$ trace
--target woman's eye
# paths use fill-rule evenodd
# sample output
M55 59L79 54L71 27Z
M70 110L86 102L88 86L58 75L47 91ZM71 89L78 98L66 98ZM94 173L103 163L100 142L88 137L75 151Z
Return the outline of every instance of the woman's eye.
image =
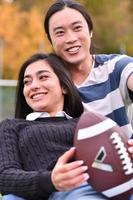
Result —
M40 80L44 80L48 78L50 76L46 75L41 75L40 78Z
M24 85L28 85L32 82L29 80L24 80L23 84L24 82Z

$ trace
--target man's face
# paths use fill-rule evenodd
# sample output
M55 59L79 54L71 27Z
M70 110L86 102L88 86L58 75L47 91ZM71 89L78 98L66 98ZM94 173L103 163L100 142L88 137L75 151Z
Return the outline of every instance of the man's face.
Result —
M90 54L90 44L91 34L89 31L88 25L85 19L82 14L78 11L77 10L66 7L63 10L59 11L52 15L49 21L49 31L53 47L56 53L57 54L69 63L72 64L78 64L83 62L87 59L89 54Z

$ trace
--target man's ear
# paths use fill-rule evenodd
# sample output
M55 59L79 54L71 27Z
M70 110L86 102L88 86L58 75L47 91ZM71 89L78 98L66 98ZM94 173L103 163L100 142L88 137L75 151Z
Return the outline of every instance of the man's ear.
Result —
M90 34L90 38L94 37L93 36L93 32L91 30Z

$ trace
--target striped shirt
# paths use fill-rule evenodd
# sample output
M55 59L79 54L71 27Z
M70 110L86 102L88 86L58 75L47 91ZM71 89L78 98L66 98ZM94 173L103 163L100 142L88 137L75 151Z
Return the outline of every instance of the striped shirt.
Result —
M95 56L95 62L89 75L83 83L77 86L79 90L80 95L82 99L85 110L89 110L97 112L112 119L120 126L125 130L129 137L130 137L133 132L127 113L127 109L128 109L132 102L129 96L127 85L127 81L129 77L133 72L133 58L126 55L122 55L112 54L108 55L104 54L100 54Z

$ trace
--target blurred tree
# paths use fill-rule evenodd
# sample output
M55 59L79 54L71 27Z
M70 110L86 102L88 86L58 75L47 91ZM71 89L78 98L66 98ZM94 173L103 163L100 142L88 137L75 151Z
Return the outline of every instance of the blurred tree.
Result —
M28 11L32 9L33 7L37 7L35 8L42 10L43 9L52 3L54 0L49 0L51 1L47 0L44 1L40 0L27 0L29 1L25 0L14 0L16 4L18 4L22 10L24 10Z
M131 11L132 17L133 17L133 1L131 0L129 0L130 3L130 7L129 7ZM133 18L131 19L133 20Z
M3 77L6 78L13 78L13 79L17 78L17 74L20 66L27 57L37 51L43 51L48 50L47 40L46 42L45 40L43 26L43 21L42 14L40 14L39 10L32 8L29 12L21 11L20 10L19 6L15 5L12 6L8 4L4 4L6 5L0 5L0 11L1 15L0 22L0 37L3 38L4 44L4 72Z
M97 52L104 53L119 53L123 48L123 52L125 48L125 53L130 54L128 55L133 55L133 45L132 47L133 40L133 36L132 38L133 33L132 20L133 14L131 11L131 4L133 4L133 0L122 0L124 1L118 0L99 0L86 0L88 1L83 0L84 4L93 17L94 27L94 38L93 40L95 44L96 42L97 48Z
M51 46L48 41L43 29L43 21L45 13L49 6L54 0L48 1L50 0L41 1L43 0L13 0L12 4L4 0L0 0L0 38L3 42L4 46L4 72L3 77L6 78L16 79L18 71L20 66L27 57L32 54L38 51L50 51L52 50ZM97 45L96 49L98 53L114 53L125 52L130 55L133 55L133 16L133 0L94 0L77 0L83 4L91 15L94 23L94 33L93 42Z

